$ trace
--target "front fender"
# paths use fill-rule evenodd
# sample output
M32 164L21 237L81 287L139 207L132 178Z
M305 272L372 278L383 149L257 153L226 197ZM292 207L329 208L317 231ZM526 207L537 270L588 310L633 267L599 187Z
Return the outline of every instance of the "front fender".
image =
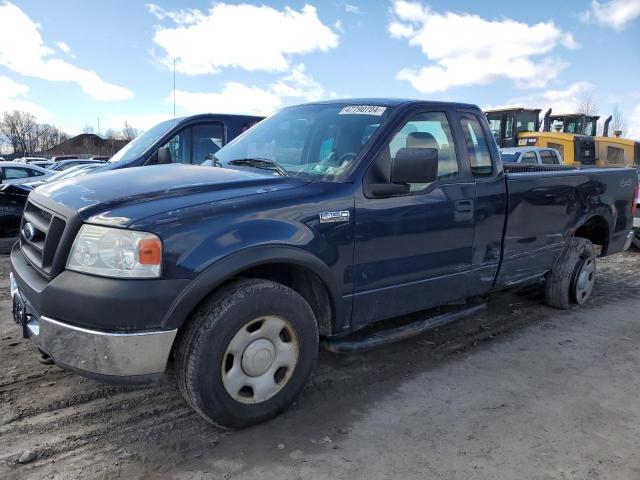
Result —
M314 273L326 285L336 317L336 324L341 324L350 309L351 298L346 299L340 294L337 282L328 266L319 259L310 253L297 247L282 245L262 245L245 249L223 258L207 268L186 287L170 307L162 322L162 329L172 329L181 327L190 314L198 304L213 291L225 282L241 272L253 267L270 263L289 264L303 267Z

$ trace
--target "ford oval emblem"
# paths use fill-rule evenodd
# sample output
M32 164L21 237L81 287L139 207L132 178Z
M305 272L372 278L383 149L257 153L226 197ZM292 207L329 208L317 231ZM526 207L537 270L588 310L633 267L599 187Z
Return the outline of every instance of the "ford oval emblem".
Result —
M36 232L34 227L30 222L26 222L23 227L23 234L26 240L31 241L34 239Z

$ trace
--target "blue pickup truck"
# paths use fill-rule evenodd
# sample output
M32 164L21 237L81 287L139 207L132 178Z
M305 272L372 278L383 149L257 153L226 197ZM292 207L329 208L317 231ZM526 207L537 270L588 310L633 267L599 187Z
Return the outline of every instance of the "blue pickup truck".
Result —
M61 367L89 377L122 382L155 379L172 360L181 390L189 404L209 422L234 429L263 421L283 411L303 388L313 369L320 343L337 352L355 351L402 338L479 310L483 297L492 292L544 279L547 304L561 309L586 302L594 285L596 257L624 251L631 241L637 182L635 170L533 165L503 166L484 114L474 105L406 100L368 99L315 103L287 108L262 122L215 153L210 167L163 165L95 174L45 185L30 194L20 228L20 240L10 254L14 318L45 357ZM371 336L372 323L398 317ZM402 321L404 314L423 312L419 320Z

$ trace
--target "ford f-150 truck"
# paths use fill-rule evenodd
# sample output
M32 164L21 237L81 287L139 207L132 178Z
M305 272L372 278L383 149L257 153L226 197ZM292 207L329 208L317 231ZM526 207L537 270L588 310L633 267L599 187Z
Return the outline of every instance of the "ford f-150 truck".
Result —
M369 99L315 103L287 108L265 120L215 153L212 167L165 165L99 173L46 185L30 194L21 224L20 240L11 253L11 286L15 319L44 355L63 368L85 375L112 381L138 381L158 377L172 358L181 390L190 405L208 421L227 427L240 427L269 419L286 408L303 388L312 371L321 340L332 351L352 351L388 342L478 311L482 297L494 291L545 279L546 303L560 309L586 302L594 285L596 257L623 251L631 241L637 182L635 170L532 165L504 167L483 113L474 105L405 100ZM371 324L397 317L377 331Z

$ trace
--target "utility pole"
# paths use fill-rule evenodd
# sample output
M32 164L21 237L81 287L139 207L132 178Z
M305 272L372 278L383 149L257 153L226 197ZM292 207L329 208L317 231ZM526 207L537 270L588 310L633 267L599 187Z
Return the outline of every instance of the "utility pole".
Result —
M173 62L173 112L174 124L175 126L176 106L176 61L174 57Z

